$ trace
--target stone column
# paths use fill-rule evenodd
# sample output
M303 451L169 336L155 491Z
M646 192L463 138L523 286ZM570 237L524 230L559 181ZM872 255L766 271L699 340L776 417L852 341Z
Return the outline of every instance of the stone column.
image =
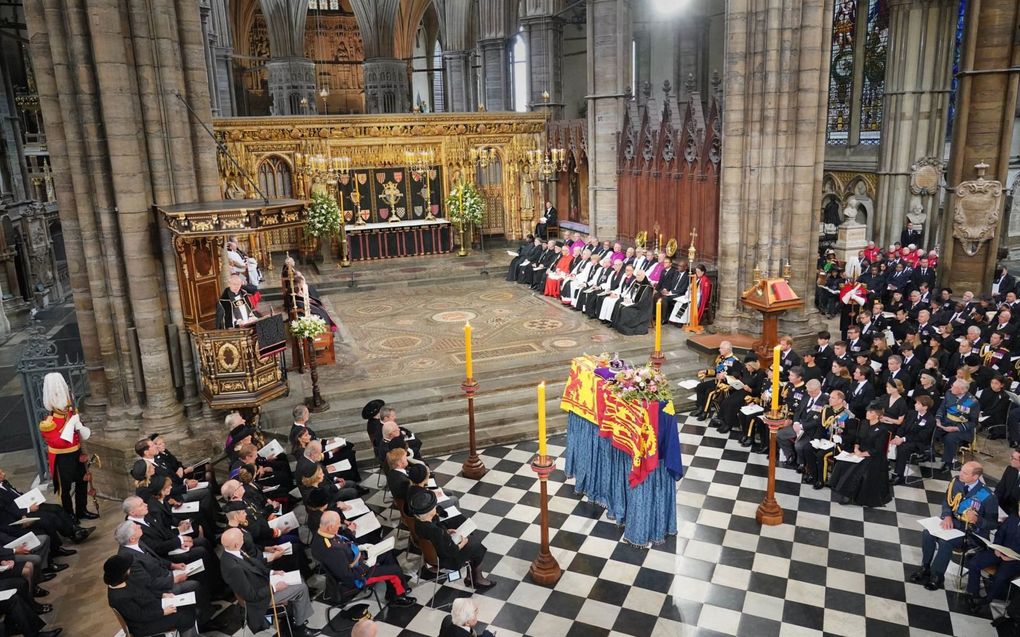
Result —
M952 147L947 175L947 186L952 189L962 182L977 179L976 165L983 162L988 165L985 179L997 181L1006 186L1010 147L1020 85L1020 5L1014 0L983 0L968 3L958 78L956 120L953 126ZM1005 196L1000 204L992 238L978 244L975 254L967 254L959 240L954 237L954 215L950 212L957 201L949 195L943 222L943 252L940 263L944 279L941 283L959 291L971 290L977 293L988 291L1003 231L1002 216ZM964 226L979 226L981 221L969 220Z
M514 109L509 54L509 40L516 32L518 8L519 3L515 0L490 0L477 3L478 42L477 47L479 51L482 83L481 95L478 101L489 111L505 111Z
M502 111L513 110L509 52L506 39L500 38L494 38L479 41L479 47L481 54L481 66L483 78L483 91L482 102L488 111Z
M708 88L707 53L706 48L709 25L709 20L694 12L691 5L692 13L679 16L676 32L676 76L672 84L678 88L678 101L683 109L689 100L692 90L699 90L704 96Z
M14 92L9 80L8 59L0 59L0 139L8 140L4 145L6 152L6 160L11 172L11 187L14 201L21 201L28 198L25 175L26 173L22 142L21 121L17 114L15 106L13 102Z
M11 332L11 326L4 310L3 301L3 294L1 289L0 292L0 338L5 337Z
M271 57L267 64L268 87L273 100L270 113L278 115L316 114L317 93L314 63L303 56L308 3L294 0L258 0L266 21Z
M230 117L236 113L233 88L233 65L232 58L233 52L229 30L229 23L226 4L228 0L200 0L200 11L207 72L209 76L210 94L213 117Z
M600 238L616 238L618 229L617 198L617 148L619 132L622 128L627 91L631 83L631 3L626 0L587 0L587 63L588 109L587 113L589 178L589 222L593 232Z
M547 109L552 119L561 119L563 114L562 74L563 64L563 20L555 15L528 16L521 20L525 31L528 50L529 85L529 103L532 110L543 108ZM627 5L625 10L629 13L629 0L620 0L621 4ZM630 44L628 31L627 37L628 61L629 57ZM547 101L543 98L546 91L551 98ZM588 17L589 28L591 25L591 13ZM589 46L588 55L593 55Z
M876 207L881 217L875 227L880 245L888 245L898 240L904 227L912 196L909 187L911 167L914 162L927 157L941 158L944 149L955 36L957 0L932 0L928 2L915 2L911 0L889 0L889 38L883 111L884 115ZM933 206L938 207L938 197L925 197L923 201L925 217L922 221L927 232Z
M473 99L475 82L475 75L472 63L472 57L473 51L469 50L443 51L444 81L446 93L446 101L445 106L447 112L467 112L477 110L477 102Z
M271 113L275 115L295 115L316 114L316 97L315 64L306 58L287 58L273 57L266 64L269 92L272 97Z
M755 0L730 0L727 4L726 27L727 44L723 75L725 92L719 233L719 307L716 323L720 331L758 332L760 320L756 313L745 312L738 296L751 284L751 273L756 264L776 276L787 262L792 270L791 287L806 302L803 311L786 313L781 330L786 333L803 333L813 328L810 318L818 316L813 304L818 235L814 224L821 203L832 0L778 0L766 3Z
M382 113L404 113L410 111L410 102L407 72L407 63L401 60L389 58L375 58L365 60L364 68L366 103L366 112L375 114Z
M55 180L75 300L92 393L110 405L103 431L138 429L137 415L150 422L144 428L186 435L178 393L181 384L186 400L197 395L187 359L185 379L174 379L166 322L179 319L180 309L171 257L159 243L152 206L184 201L207 201L219 195L214 146L177 97L178 93L200 114L209 114L210 103L198 3L181 0L159 4L144 0L43 0L25 9L44 117L52 144L63 151L53 156Z

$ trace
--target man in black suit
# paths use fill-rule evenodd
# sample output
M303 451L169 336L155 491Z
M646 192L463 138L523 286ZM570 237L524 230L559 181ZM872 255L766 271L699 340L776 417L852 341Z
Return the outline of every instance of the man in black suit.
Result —
M339 473L338 475L346 480L356 483L361 483L361 477L358 467L356 455L353 446L349 441L345 441L343 445L328 452L324 452L324 464L330 464L345 460L350 461L351 469ZM308 408L304 405L296 405L292 411L293 423L288 436L292 446L301 433L307 431L312 440L320 440L315 431L308 426L308 422L310 415ZM368 494L368 489L357 484L356 487L360 495ZM326 439L323 444L328 444L332 439ZM300 465L300 457L298 461Z
M928 283L928 290L935 289L935 281L936 277L934 269L930 267L928 258L921 258L917 267L912 274L912 284L915 290L919 290L921 282Z
M900 242L901 246L906 247L911 245L920 246L922 239L922 229L915 227L909 220L901 233Z
M777 436L778 443L785 456L785 466L803 471L804 447L810 445L811 440L822 437L824 432L821 426L821 413L828 403L828 396L821 391L821 382L817 379L811 379L806 382L807 395L800 403L795 412L791 415L789 426L780 429Z
M247 626L255 632L271 627L266 618L273 604L289 604L292 623L292 632L295 637L310 637L318 632L308 630L306 624L312 611L307 585L302 582L293 586L281 581L270 583L270 570L267 564L255 557L246 555L242 550L243 534L238 528L227 529L221 537L221 543L224 549L221 565L223 579L236 596L245 602ZM282 574L278 571L272 574Z
M19 507L14 500L24 494L7 481L5 472L0 468L0 526L8 528L10 533L19 537L29 530L50 536L53 556L72 556L76 551L62 548L61 536L77 543L84 541L94 531L94 527L81 527L75 518L58 505L50 503L35 505L27 511ZM24 517L34 517L40 519L27 525L15 524Z
M1020 500L1020 450L1012 449L1010 457L1010 464L1005 470L995 489L995 494L1002 509L1007 512L1016 511Z
M118 525L114 532L114 537L119 546L117 555L133 557L131 571L128 580L130 586L146 588L159 594L168 593L179 594L192 592L196 594L198 621L200 627L211 619L212 611L208 591L197 581L189 579L186 570L186 564L182 562L171 562L160 557L142 542L142 531L140 525L127 519Z
M556 208L552 206L551 202L547 201L546 200L543 215L536 224L534 232L535 236L546 240L548 236L547 228L551 225L556 224L557 220L557 212Z
M876 395L874 386L872 382L873 371L871 367L867 366L858 366L853 373L854 383L850 391L848 402L851 412L858 418L863 418L868 405L874 400Z
M129 578L134 558L129 555L115 555L105 560L103 581L107 586L107 597L110 607L114 609L126 623L131 634L144 635L155 635L179 630L181 637L194 637L197 633L195 623L195 607L191 605L177 607L171 606L165 609L162 605L162 596L159 592L141 587L129 585Z
M779 339L780 353L780 376L783 381L788 380L788 372L794 367L798 367L802 365L802 359L793 349L793 339L788 336L784 336Z
M408 460L407 451L401 448L397 448L387 452L385 460L389 469L386 475L388 488L395 499L402 501L406 499L408 487L410 486L410 481L407 474Z

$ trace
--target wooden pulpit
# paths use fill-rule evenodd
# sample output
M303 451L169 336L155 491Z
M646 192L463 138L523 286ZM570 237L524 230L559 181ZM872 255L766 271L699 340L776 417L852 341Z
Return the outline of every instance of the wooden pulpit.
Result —
M772 350L778 343L778 318L785 311L802 307L804 301L797 296L786 279L782 278L759 278L757 283L743 292L741 299L745 305L759 311L763 317L761 337L753 343L753 347L763 366L771 365Z

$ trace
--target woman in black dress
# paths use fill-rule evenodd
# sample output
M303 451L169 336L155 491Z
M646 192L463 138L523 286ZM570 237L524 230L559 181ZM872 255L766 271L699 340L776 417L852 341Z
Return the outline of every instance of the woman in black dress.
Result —
M891 499L891 490L888 475L887 462L887 451L890 435L889 426L880 421L884 414L881 403L876 401L866 410L866 424L860 438L854 448L853 455L864 459L859 462L837 461L831 477L831 482L841 504L855 503L866 507L883 506Z
M890 426L890 430L894 430L903 423L905 417L908 411L907 399L903 396L904 392L904 386L901 380L895 379L891 379L886 384L886 396L879 401L883 408L884 414L881 418L881 422Z

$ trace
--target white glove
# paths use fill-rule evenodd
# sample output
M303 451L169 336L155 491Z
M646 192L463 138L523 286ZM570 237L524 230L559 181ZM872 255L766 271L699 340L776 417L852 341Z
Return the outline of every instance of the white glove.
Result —
M840 435L835 435L832 437L832 441L837 444L841 444L842 443L842 439Z
M91 429L84 425L80 424L77 426L77 430L81 439L84 440L89 440L91 433Z

